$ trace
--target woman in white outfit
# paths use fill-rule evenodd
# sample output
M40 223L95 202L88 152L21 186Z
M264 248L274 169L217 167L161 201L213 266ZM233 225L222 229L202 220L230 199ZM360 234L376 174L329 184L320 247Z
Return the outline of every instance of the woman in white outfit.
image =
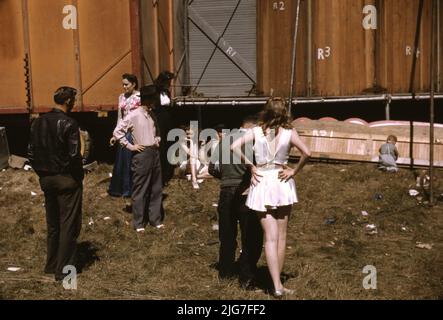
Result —
M293 203L298 203L295 184L293 177L303 168L310 156L310 152L306 145L302 142L296 130L292 127L285 103L282 99L274 98L269 100L260 116L259 125L244 136L233 143L231 147L251 169L252 176L250 188L246 203L248 207L259 214L265 235L265 255L274 286L274 296L279 297L294 292L283 287L280 277L283 267L285 255L287 226ZM300 159L295 168L288 167L289 154L292 147L296 147L301 153ZM256 165L251 162L242 151L242 147L246 145L246 151L252 143Z

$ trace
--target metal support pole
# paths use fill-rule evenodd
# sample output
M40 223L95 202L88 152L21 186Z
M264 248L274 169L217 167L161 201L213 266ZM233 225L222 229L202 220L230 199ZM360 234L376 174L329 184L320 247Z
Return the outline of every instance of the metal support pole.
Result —
M418 48L420 40L420 34L422 17L424 2L423 0L420 0L419 4L419 8L417 17L416 32L415 34L414 49L412 68L410 78L410 82L409 91L414 97L415 93L414 84L415 80L416 68L417 61L419 53L419 48Z
M442 90L443 78L441 71L441 53L442 55L441 48L441 27L442 29L441 12L440 8L441 4L440 1L437 1L437 9L436 7L437 13L437 64L437 92L441 92Z
M424 1L420 0L419 5L419 9L417 15L416 31L415 36L414 47L414 51L410 81L409 91L414 98L415 94L414 84L416 71L416 64L417 62L419 49L418 49L420 38L421 23L424 3ZM414 164L413 152L414 138L414 132L413 121L410 121L410 159L411 159L410 164L410 168L412 171Z
M184 53L185 57L184 64L184 83L190 84L191 83L190 76L190 61L189 40L189 20L188 7L190 4L189 0L185 0L184 7L184 24L183 28L184 38ZM189 88L183 87L181 91L183 95L184 93L186 96L189 92Z
M297 7L295 23L294 30L293 38L292 57L291 78L290 85L289 106L289 113L291 116L292 112L293 92L295 79L296 67L296 55L297 43L297 39L299 20L300 4L300 0L298 0L297 3Z
M307 0L307 96L310 97L312 96L312 63L313 59L312 54L313 39L312 34L312 0Z
M385 108L386 116L386 120L390 120L390 105L392 101L392 97L389 95L388 94L386 101Z
M28 0L22 0L22 16L23 20L24 48L24 58L26 77L27 106L29 113L33 112L34 105L33 92L32 69L31 57L30 42L30 37L29 30L30 32L28 9Z
M436 5L438 0L433 0L431 10L431 41L430 64L430 127L430 156L429 154L430 164L429 174L430 176L430 197L429 202L432 207L434 204L434 105L435 83L435 72L434 74L435 66L435 52L436 46L435 42L436 20Z
M81 71L81 63L80 44L79 25L76 26L78 27L73 30L74 55L75 63L75 79L77 90L77 95L78 111L83 111L83 89ZM79 8L78 4L78 0L74 0L73 5L77 8ZM77 11L77 15L78 17L78 13Z

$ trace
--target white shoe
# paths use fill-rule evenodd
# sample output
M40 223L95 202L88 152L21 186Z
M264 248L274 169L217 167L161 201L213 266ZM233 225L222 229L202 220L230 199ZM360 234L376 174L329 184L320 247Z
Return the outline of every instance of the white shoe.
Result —
M192 185L194 189L200 189L200 188L198 184L198 182L192 182Z

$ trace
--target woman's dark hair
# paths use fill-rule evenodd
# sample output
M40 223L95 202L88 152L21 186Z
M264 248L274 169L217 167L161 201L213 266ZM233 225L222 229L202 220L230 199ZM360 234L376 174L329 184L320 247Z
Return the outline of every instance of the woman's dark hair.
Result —
M138 82L137 76L136 76L132 74L126 73L122 75L122 79L125 79L129 81L130 83L135 84L135 88L137 91L139 87Z
M266 104L263 110L260 114L258 123L263 129L264 132L267 129L277 129L280 127L287 129L292 129L291 120L287 108L285 101L281 98L270 98Z
M65 87L62 87L58 88L54 94L54 102L59 105L63 105L70 100L75 98L77 91L75 88L63 86Z

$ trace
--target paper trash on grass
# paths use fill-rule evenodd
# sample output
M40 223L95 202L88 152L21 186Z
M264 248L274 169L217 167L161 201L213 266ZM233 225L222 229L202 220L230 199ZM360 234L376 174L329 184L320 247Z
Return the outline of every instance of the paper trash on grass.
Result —
M418 248L431 250L433 246L433 244L428 244L420 242L416 242L416 247Z
M218 231L219 229L219 225L218 224L214 224L213 226L212 224L212 230L214 231Z
M103 218L105 220L110 220L112 218L108 216Z
M18 267L8 267L7 270L12 272L16 272L22 270L22 268Z
M213 203L212 206L214 207L218 207L218 204L217 203Z
M410 189L409 191L409 195L413 197L417 196L418 194L419 196L419 192L418 191L414 189Z
M360 213L364 216L368 216L369 215L367 211L363 211Z
M365 227L368 234L373 235L378 233L377 227L373 224L367 224L369 225L365 225L367 226Z
M31 192L31 196L36 196L38 194L32 191Z

